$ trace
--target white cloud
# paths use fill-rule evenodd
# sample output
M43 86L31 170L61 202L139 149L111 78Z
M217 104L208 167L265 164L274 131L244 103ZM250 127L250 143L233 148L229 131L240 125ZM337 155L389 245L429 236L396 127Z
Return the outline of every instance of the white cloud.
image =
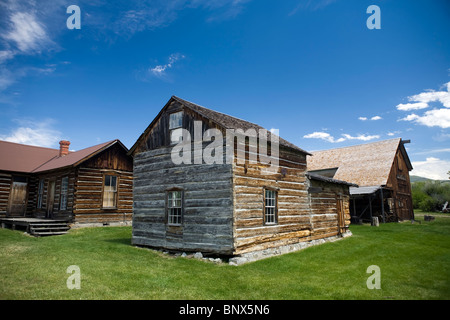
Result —
M449 179L447 173L450 169L450 160L442 160L438 158L433 157L429 157L424 161L418 161L412 162L413 169L409 174L414 175L425 177L430 179L443 180Z
M388 132L387 135L389 136L393 136L401 133L401 131L395 131L393 132Z
M383 118L381 117L377 115L378 116L374 116L369 119L373 121L380 120ZM359 120L364 121L368 120L368 118L366 117L362 117L362 116L358 118Z
M430 127L450 128L450 109L442 108L440 109L435 109L427 111L421 116L413 113L399 120L401 121L412 121L416 123Z
M23 120L17 121L20 126L12 130L9 134L0 135L0 140L24 144L31 145L46 147L52 147L56 146L61 139L61 133L51 127L54 121L50 119L48 119L41 122L32 121L28 120Z
M449 82L443 85L447 87L447 91L440 91L428 90L425 92L415 95L412 96L408 98L411 101L415 101L425 103L435 102L438 101L442 103L446 108L450 108L450 82Z
M307 138L321 139L328 142L335 143L344 142L342 141L351 140L369 141L371 140L380 138L380 136L378 135L370 135L360 134L356 136L352 136L348 134L342 134L343 137L337 139L326 132L313 132L302 137Z
M11 40L21 52L39 52L52 42L48 36L43 25L37 20L35 16L29 13L19 12L15 12L10 16L11 28L9 32L5 33L2 37L7 40Z
M345 141L345 140L346 139L342 138L337 139L337 140L328 133L324 132L315 132L304 136L304 138L308 138L321 139L329 142L334 143Z
M148 70L154 75L158 77L164 76L166 72L166 70L172 68L174 63L179 60L184 58L184 55L182 55L177 53L169 56L168 63L164 65L158 65Z
M2 50L4 51L0 51L0 64L1 64L13 58L14 56L14 55L13 51L9 50Z
M360 134L357 136L352 136L348 134L343 134L344 137L348 140L354 140L369 141L371 140L380 138L380 136L378 135L370 135Z
M450 128L450 82L443 85L448 91L443 91L425 90L424 92L408 97L408 100L414 103L400 104L395 107L401 111L421 110L430 107L430 102L439 102L444 107L426 111L421 115L413 113L402 118L398 121L411 121L421 125L431 127Z
M424 109L429 107L427 103L423 102L418 102L416 103L412 103L400 104L396 106L397 109L403 111L417 110Z

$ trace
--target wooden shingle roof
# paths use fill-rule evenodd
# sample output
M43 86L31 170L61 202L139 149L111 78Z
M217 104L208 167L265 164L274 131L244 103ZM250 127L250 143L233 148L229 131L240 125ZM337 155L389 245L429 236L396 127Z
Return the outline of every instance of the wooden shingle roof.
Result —
M307 157L307 171L321 170L331 168L338 168L333 178L336 179L354 183L360 186L377 186L386 185L397 151L399 148L407 164L408 170L412 170L412 167L402 142L401 138L398 138L371 143L321 151L312 152L313 155Z

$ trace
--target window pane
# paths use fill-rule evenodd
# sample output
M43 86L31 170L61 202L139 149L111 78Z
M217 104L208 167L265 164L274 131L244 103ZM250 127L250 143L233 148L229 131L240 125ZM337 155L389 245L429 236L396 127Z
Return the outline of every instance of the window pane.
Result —
M111 176L111 189L112 191L116 191L117 181L117 177L115 176Z
M169 119L169 129L179 128L182 127L182 122L183 112L181 111L179 112L178 112L170 114Z
M117 193L117 177L112 175L105 175L105 179L103 193L103 207L108 208L112 208L116 207Z
M106 175L105 177L105 181L104 185L107 186L111 185L110 184L110 178L111 176Z
M265 190L265 212L264 210L265 218L265 223L269 223L275 224L276 222L276 191L272 190Z
M168 223L171 224L181 224L182 222L182 191L169 191L168 194L168 205L167 203L168 211Z

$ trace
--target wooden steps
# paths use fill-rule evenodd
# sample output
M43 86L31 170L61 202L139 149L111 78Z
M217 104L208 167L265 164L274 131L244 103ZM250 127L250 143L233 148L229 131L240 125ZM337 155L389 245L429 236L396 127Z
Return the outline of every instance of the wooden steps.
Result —
M67 223L68 222L60 221L51 221L47 222L33 222L29 224L29 233L34 236L44 236L59 235L66 234L70 228Z

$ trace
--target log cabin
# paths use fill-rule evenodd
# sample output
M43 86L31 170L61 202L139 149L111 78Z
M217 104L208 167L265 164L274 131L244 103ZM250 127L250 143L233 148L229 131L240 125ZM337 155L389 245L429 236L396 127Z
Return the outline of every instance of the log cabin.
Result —
M258 125L206 108L177 97L173 95L128 152L133 158L133 201L132 244L169 250L221 255L234 256L325 238L348 234L349 213L348 209L349 183L306 174L306 161L308 152L273 134ZM261 161L263 152L272 161ZM263 140L268 143L266 151L261 146ZM214 153L215 162L206 159ZM185 161L179 161L181 152ZM239 136L244 131L244 137ZM211 153L213 143L215 147Z
M350 210L353 221L371 221L373 217L378 217L380 222L390 222L414 219L409 171L413 169L404 144L411 142L397 138L365 144L334 149L312 152L312 156L308 156L308 171L312 173L357 184L360 188L350 187Z
M68 222L74 226L121 224L131 223L132 207L132 159L127 154L128 150L118 139L77 151L69 151L70 142L63 140L60 144L60 150L0 141L0 218L42 218Z

